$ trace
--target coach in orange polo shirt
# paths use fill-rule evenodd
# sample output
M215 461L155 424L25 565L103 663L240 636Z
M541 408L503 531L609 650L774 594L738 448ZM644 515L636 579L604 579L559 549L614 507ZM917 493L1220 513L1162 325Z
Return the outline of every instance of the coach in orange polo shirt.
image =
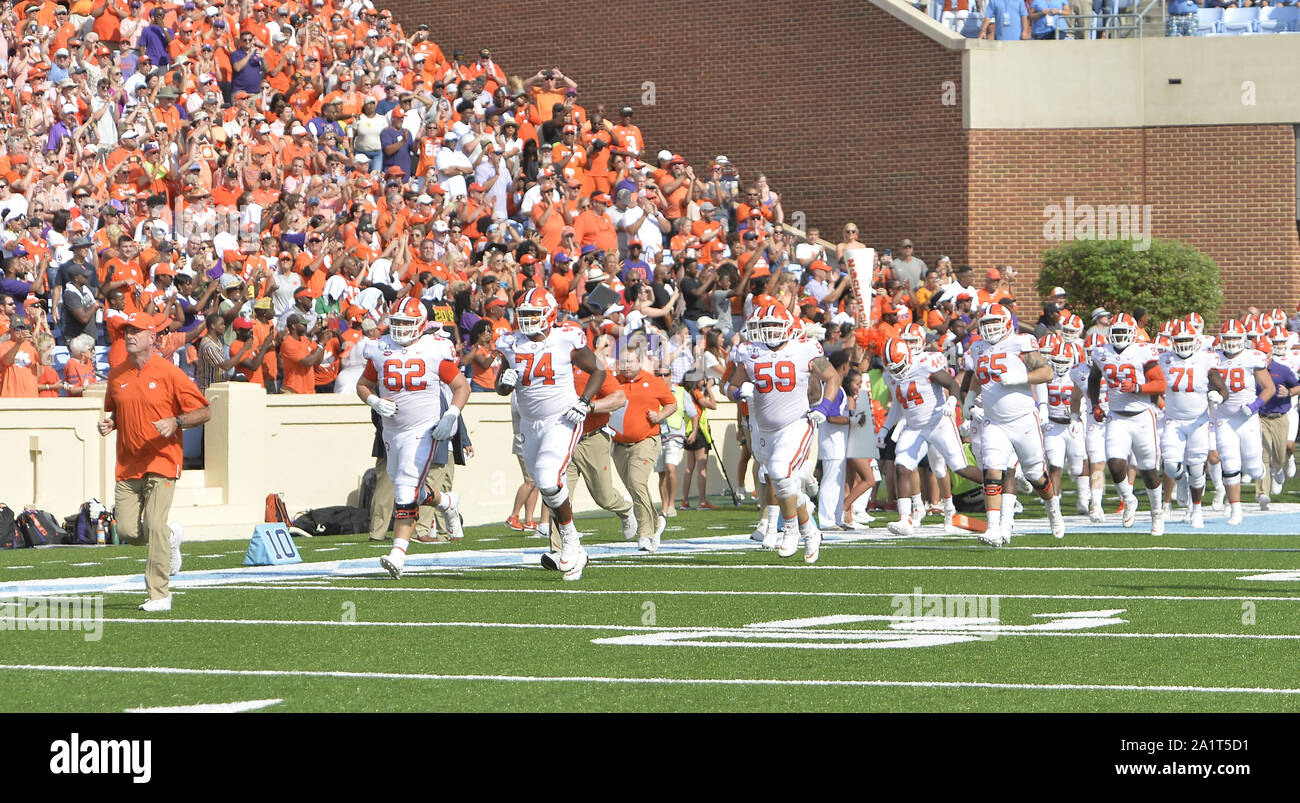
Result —
M303 394L315 394L314 367L321 363L326 353L323 344L307 337L307 326L302 317L296 313L290 315L287 321L287 333L280 345L279 352L283 359L284 379L282 388L284 392ZM322 319L317 335L318 339L322 332L328 333L327 323Z
M170 610L172 602L169 586L169 574L180 569L180 531L169 532L168 518L183 459L182 429L199 426L211 419L207 400L194 383L174 364L155 353L155 334L166 321L160 316L137 313L129 317L123 330L127 359L109 372L105 402L106 417L97 424L101 436L117 431L115 504L118 532L129 545L148 545L146 582L149 598L139 609L152 612Z
M616 467L633 500L633 509L637 524L638 546L642 551L657 552L665 520L654 505L649 484L660 450L659 423L677 410L673 393L665 381L644 371L641 353L628 350L619 359L619 382L627 401L620 427L614 438L613 456Z

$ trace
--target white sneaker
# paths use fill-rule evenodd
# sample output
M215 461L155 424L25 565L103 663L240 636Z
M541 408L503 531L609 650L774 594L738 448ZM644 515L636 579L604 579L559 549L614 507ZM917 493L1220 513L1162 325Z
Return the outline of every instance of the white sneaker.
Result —
M1090 506L1088 513L1090 522L1098 524L1104 523L1105 519L1104 511L1100 499L1094 498Z
M646 553L653 552L652 546L653 542L651 537L641 537L637 539L639 551L648 552Z
M1285 469L1279 469L1272 473L1272 482L1275 488L1280 491L1285 483L1286 477Z
M769 550L776 549L780 538L781 530L776 526L770 526L766 529L762 543L763 548Z
M1257 496L1257 501L1260 511L1268 511L1271 501L1269 495L1264 494Z
M627 516L622 523L622 535L625 540L630 541L637 537L638 525L634 512L630 509Z
M1167 501L1162 504L1162 515L1167 520L1172 520L1173 515L1173 511L1171 502Z
M764 542L768 531L766 525L766 521L764 520L757 525L751 534L750 539L755 542L762 543Z
M805 545L804 562L809 564L816 563L819 557L819 551L822 540L822 534L818 528L814 526L804 535Z
M1185 473L1184 476L1178 479L1175 485L1174 501L1182 508L1190 507L1191 503L1190 492L1190 488Z
M1288 479L1293 478L1296 474L1296 464L1294 454L1288 458L1285 468L1285 477Z
M1190 525L1195 529L1204 529L1203 511L1201 506L1194 506L1192 509Z
M182 560L182 556L180 547L183 540L183 526L176 522L170 522L168 526L170 531L170 547L171 557L170 576L176 576L181 570Z
M1018 497L1017 497L1014 502L1013 514L1019 514L1023 512L1024 508Z
M540 559L540 565L545 569L555 571L559 570L558 562L560 553L556 552L550 552L542 555Z
M792 522L783 529L777 549L778 556L785 558L793 556L797 550L800 536L799 529L797 523Z
M1033 491L1033 487L1027 479L1027 478L1022 475L1017 475L1015 479L1018 494L1027 494Z
M913 509L912 509L909 523L914 529L922 526L926 514L925 503L916 504L914 499Z
M1165 513L1162 508L1161 510L1153 510L1151 514L1151 535L1157 537L1165 535Z
M1047 506L1047 512L1052 535L1057 539L1062 539L1065 534L1065 524L1064 519L1059 507L1059 497L1055 497Z
M874 517L869 513L864 512L860 514L854 514L852 520L854 525L861 527L868 527L871 522L874 521Z
M442 510L446 518L448 530L448 536L451 541L459 541L464 538L463 525L463 518L459 510L459 496L456 492L448 491L442 493L443 506Z
M907 522L900 521L890 522L886 528L891 534L902 536L910 536L914 535L914 528Z
M961 528L956 527L953 523L953 519L954 513L949 512L945 512L943 525L945 534L958 534L964 532Z
M567 564L562 561L560 565L561 570L564 572L563 577L563 581L576 581L582 578L583 570L588 562L588 554L578 545L576 554L572 555Z
M1185 508L1179 521L1182 523L1191 523L1193 519L1193 508L1189 502L1189 506Z
M155 599L151 599L139 605L139 610L147 612L166 612L172 610L172 596L170 593L164 597Z
M1225 509L1226 489L1222 486L1216 486L1211 506L1213 511L1217 512L1221 512Z
M380 565L391 575L394 580L400 579L404 568L405 553L395 549L386 556L380 557Z
M667 521L667 517L661 513L658 518L658 521L653 538L657 542L662 535L666 528Z
M1122 515L1122 527L1129 528L1134 525L1138 509L1138 501L1135 495L1125 499L1124 504L1125 506Z
M1230 506L1230 513L1227 520L1227 525L1234 525L1242 523L1244 519L1244 514L1240 504Z

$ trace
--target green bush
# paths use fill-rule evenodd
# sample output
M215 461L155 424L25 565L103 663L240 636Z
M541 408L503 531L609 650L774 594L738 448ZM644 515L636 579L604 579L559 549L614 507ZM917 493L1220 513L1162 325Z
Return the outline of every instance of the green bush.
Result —
M1047 297L1055 285L1067 290L1068 307L1090 325L1088 314L1096 307L1104 307L1116 315L1142 306L1149 314L1151 335L1165 321L1196 312L1204 317L1208 331L1215 331L1218 312L1223 302L1219 268L1213 260L1190 246L1174 240L1152 239L1148 250L1135 250L1129 240L1076 240L1045 252L1038 287L1041 297Z

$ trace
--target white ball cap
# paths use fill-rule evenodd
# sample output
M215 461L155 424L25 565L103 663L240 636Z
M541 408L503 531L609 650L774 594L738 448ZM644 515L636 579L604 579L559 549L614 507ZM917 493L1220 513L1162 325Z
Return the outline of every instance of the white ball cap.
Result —
M78 111L78 107L74 104L70 103L66 103L61 108L61 112L65 114L70 113L75 113Z
M671 159L673 154L668 150L662 150L657 154L657 158L660 160L666 161Z

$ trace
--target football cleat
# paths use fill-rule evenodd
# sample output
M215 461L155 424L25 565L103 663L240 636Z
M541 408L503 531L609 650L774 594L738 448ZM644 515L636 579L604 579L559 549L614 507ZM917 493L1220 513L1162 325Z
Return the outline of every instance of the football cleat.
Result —
M822 539L822 534L816 526L812 526L805 535L805 548L804 561L809 564L816 563L819 557L819 552Z
M1272 500L1269 495L1265 494L1257 495L1257 501L1260 511L1268 511Z
M987 546L994 547L999 547L1003 545L1003 539L1000 531L995 531L989 530L982 533L978 533L978 539Z
M1122 526L1128 528L1134 525L1138 509L1138 501L1135 495L1125 498L1122 516Z
M380 557L380 564L391 576L395 580L400 579L404 568L405 553L395 549L386 556Z
M1226 489L1222 486L1216 486L1211 506L1213 511L1217 512L1221 512L1225 509Z
M560 553L556 552L552 552L543 554L540 559L540 565L545 569L554 571L559 570L559 566L558 562Z
M783 530L777 548L777 552L778 556L786 558L793 556L797 550L800 536L798 525L794 522L790 522Z
M1244 514L1240 503L1235 503L1230 506L1230 510L1227 522L1228 525L1232 525L1241 524L1244 519Z
M1199 505L1194 505L1191 510L1191 519L1190 524L1193 529L1204 529L1204 523L1202 507Z
M907 522L898 521L896 522L891 522L887 525L886 529L892 534L900 536L910 536L914 535L914 528Z
M1104 523L1105 517L1101 499L1099 493L1092 498L1088 512L1090 523Z
M576 553L570 555L570 559L566 562L562 560L560 564L560 568L563 573L563 581L576 581L582 578L583 570L588 562L588 554L578 545Z
M448 491L442 493L442 499L443 505L441 509L445 516L447 522L448 536L452 541L459 541L464 538L463 523L463 518L459 510L459 496L456 492Z
M1052 535L1057 539L1062 539L1065 534L1065 522L1059 506L1059 495L1050 500L1047 506L1047 512Z
M1163 509L1159 510L1153 510L1151 514L1151 535L1157 537L1165 535L1165 514Z

